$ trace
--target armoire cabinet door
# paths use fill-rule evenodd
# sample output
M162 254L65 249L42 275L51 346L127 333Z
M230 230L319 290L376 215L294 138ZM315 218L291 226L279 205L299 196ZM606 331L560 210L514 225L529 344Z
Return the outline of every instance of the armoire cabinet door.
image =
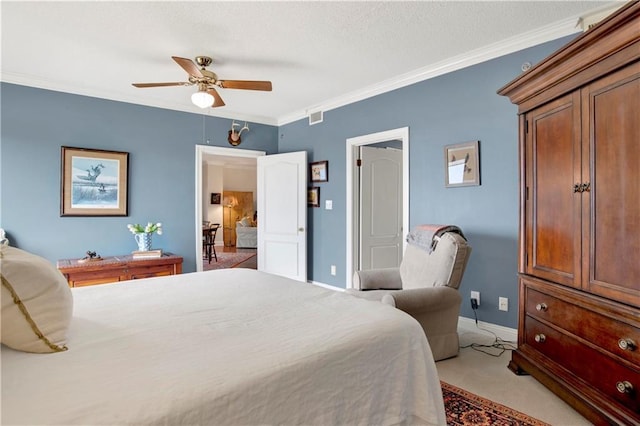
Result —
M574 191L574 185L581 182L580 113L580 93L575 92L531 111L526 115L525 146L526 187L525 212L525 273L573 287L579 287L581 279L581 246L580 242L581 226L581 210L580 194Z
M583 175L590 176L590 190L583 193L583 234L584 238L583 257L583 290L635 306L640 306L640 62L636 62L622 70L600 79L582 89L583 157L591 160L583 162Z

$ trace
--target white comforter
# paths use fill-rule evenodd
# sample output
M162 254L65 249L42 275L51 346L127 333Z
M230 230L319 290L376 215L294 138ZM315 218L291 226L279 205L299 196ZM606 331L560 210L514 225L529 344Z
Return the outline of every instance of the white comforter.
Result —
M438 376L424 332L415 320L395 308L303 283L247 269L229 269L74 289L74 315L66 352L51 354L28 354L2 347L2 424L145 424L190 425L315 424L328 425L445 424L443 401Z

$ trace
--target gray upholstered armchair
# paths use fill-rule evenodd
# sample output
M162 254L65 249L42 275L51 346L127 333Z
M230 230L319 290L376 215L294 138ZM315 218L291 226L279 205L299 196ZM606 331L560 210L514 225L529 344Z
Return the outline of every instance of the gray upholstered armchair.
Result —
M458 355L459 343L457 329L459 313L462 298L458 290L471 250L460 230L455 227L440 227L418 226L409 234L407 247L399 268L390 268L362 271L357 271L354 275L353 289L347 290L350 294L372 300L379 300L403 310L415 318L423 327L436 361Z

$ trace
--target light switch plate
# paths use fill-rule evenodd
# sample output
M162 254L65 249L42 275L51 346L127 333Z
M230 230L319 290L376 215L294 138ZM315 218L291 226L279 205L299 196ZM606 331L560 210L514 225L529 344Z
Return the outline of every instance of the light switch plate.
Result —
M325 209L328 210L332 210L332 200L325 200Z

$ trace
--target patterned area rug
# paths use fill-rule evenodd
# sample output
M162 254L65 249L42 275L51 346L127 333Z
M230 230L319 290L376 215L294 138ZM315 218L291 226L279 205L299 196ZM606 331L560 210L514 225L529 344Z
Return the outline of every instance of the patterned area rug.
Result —
M533 418L523 413L481 397L472 393L441 381L443 395L448 426L487 425L542 426L551 426L546 423Z
M245 252L238 252L234 253L230 252L223 252L221 251L217 252L218 261L216 263L215 258L212 257L211 263L208 263L208 259L203 259L203 270L206 271L210 270L232 268L238 266L242 263L250 259L255 257L257 254L256 250L252 250Z

